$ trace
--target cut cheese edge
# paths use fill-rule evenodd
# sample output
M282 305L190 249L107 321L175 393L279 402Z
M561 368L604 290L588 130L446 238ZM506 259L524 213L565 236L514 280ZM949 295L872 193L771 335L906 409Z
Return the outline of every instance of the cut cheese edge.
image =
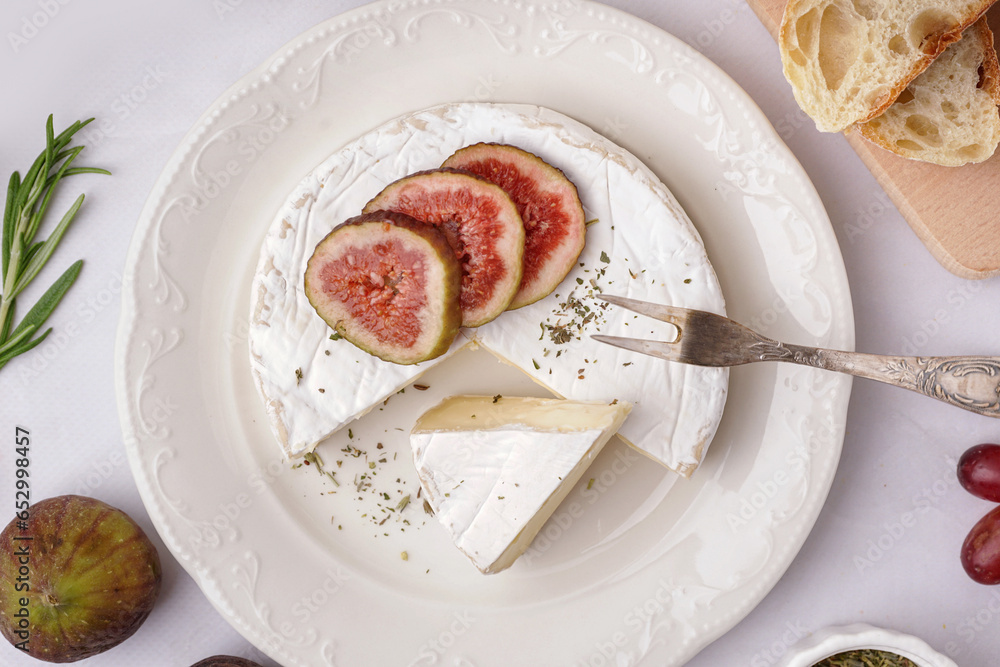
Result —
M624 421L633 407L623 400L611 403L512 397L460 396L448 398L422 415L410 433L414 461L425 498L457 547L484 573L491 574L509 568L527 549L536 535Z

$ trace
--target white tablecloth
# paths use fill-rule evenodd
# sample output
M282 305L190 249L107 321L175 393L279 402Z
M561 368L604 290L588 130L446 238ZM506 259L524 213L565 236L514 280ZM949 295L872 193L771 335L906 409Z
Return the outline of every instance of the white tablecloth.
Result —
M116 0L8 0L0 5L1 175L25 169L40 149L47 114L55 114L57 131L75 119L94 116L100 120L86 136L85 162L110 168L114 177L84 177L64 193L89 192L82 214L51 262L59 267L81 256L87 260L81 277L51 321L55 331L43 348L0 371L0 515L12 514L14 427L30 429L32 495L37 499L69 492L96 496L129 512L155 537L126 462L116 405L113 358L124 259L136 219L165 162L197 118L227 87L309 26L358 5L360 1L186 0L145 4ZM749 616L690 662L693 667L773 665L796 640L824 626L862 621L918 635L965 667L985 667L1000 663L1000 591L970 582L959 565L959 548L968 530L991 506L965 493L955 481L954 462L969 445L1000 439L1000 424L888 386L858 380L854 386L841 464L828 500L814 530L783 578ZM692 44L734 78L760 106L807 171L823 199L840 242L852 289L859 351L934 354L1000 354L1000 281L972 282L950 275L924 248L841 135L820 135L796 108L773 41L742 0L612 1L606 3L628 11ZM156 608L135 636L117 648L88 661L93 665L187 665L215 653L231 653L273 664L227 624L156 537L164 563L164 588ZM37 664L3 642L0 664ZM38 282L54 279L55 267Z

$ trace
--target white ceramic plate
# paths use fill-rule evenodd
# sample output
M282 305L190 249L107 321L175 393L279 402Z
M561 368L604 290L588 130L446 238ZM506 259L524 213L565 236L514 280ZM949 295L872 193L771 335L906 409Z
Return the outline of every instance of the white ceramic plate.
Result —
M220 97L186 137L158 180L137 227L128 258L116 360L117 393L130 462L147 510L166 544L223 615L253 643L285 665L333 665L680 664L744 617L782 575L813 525L827 494L840 453L851 380L818 370L769 364L733 369L724 420L702 468L686 483L618 443L610 445L546 527L530 553L505 574L484 578L448 543L443 530L414 503L397 512L398 499L416 490L403 431L422 408L448 392L538 392L530 382L484 353L464 352L424 377L427 391L410 390L319 450L342 486L306 467L292 469L277 453L250 377L246 346L248 291L261 240L274 213L304 174L349 140L405 112L453 101L525 102L549 107L582 121L639 156L675 194L700 231L721 282L730 315L780 340L848 349L854 347L852 311L844 269L828 219L810 182L757 108L729 78L682 42L626 14L584 1L396 0L376 3L327 21L299 37ZM354 482L372 471L371 486L352 492Z

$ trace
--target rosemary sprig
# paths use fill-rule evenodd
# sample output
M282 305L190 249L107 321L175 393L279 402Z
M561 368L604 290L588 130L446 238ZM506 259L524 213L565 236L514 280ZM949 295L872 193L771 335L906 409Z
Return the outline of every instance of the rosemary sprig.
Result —
M82 259L75 262L61 275L18 323L14 326L16 298L37 276L51 256L83 203L84 195L80 195L61 219L47 239L39 241L35 240L58 184L67 176L85 173L111 174L104 169L71 166L84 146L69 147L74 134L93 120L77 121L57 136L53 132L53 118L50 114L46 123L46 147L22 178L16 170L9 179L0 245L0 370L11 359L39 345L51 331L51 327L39 334L42 326L76 279L82 267Z

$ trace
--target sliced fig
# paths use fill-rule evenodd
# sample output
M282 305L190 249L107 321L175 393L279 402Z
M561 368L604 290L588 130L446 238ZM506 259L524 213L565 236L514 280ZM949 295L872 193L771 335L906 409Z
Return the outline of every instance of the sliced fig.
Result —
M443 231L401 213L379 211L353 217L334 228L316 247L305 272L305 292L310 302L324 321L346 339L362 349L384 360L400 364L411 364L438 357L448 349L457 334L461 321L459 297L461 288L461 267Z
M532 303L548 295L566 276L577 260L584 246L586 228L584 211L575 185L559 170L532 153L511 145L486 143L479 143L459 150L445 161L443 166L470 171L496 184L506 191L515 202L525 228L525 246L521 284L509 307L515 309Z
M367 204L364 211L389 210L405 213L444 231L462 268L461 308L463 326L476 327L492 320L508 307L521 282L524 241L523 223L510 196L498 186L469 173L451 169L437 169L413 174L392 183Z

